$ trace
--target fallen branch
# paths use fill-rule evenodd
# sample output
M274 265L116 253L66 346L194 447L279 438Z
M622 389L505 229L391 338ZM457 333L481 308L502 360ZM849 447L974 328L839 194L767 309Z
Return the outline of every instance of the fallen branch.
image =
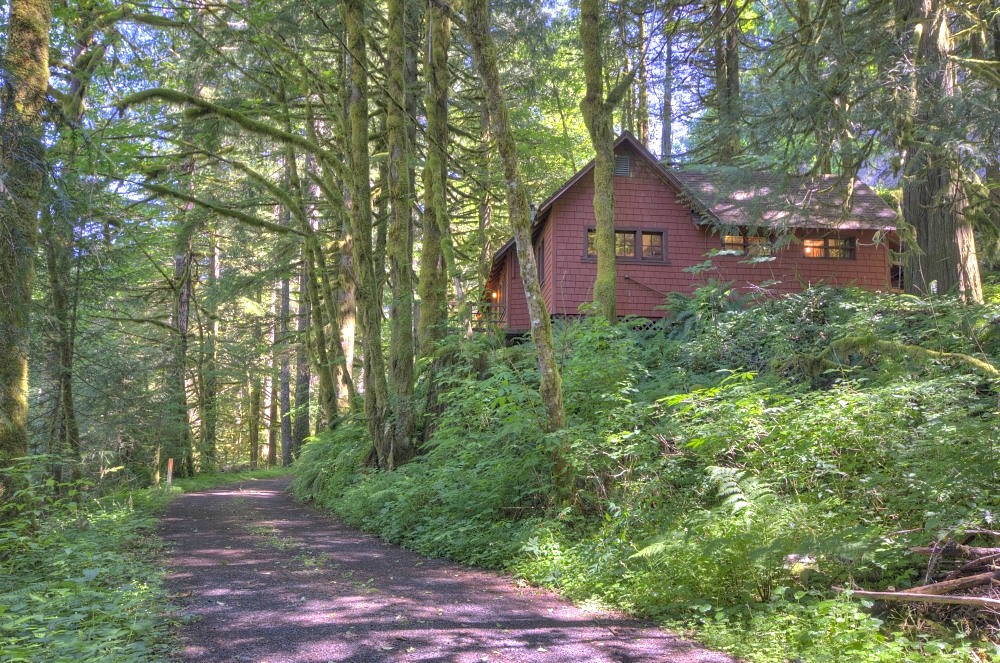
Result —
M1000 548L973 547L956 544L949 544L945 546L925 547L911 547L910 551L915 553L927 555L938 554L949 558L970 559L978 559L993 555L1000 554Z
M997 572L991 571L967 577L952 579L926 585L919 586L903 590L899 593L912 594L923 594L940 595L955 591L960 591L981 585L990 583L993 579L997 577Z
M974 570L1000 558L1000 551L998 553L975 559L965 564L947 575L942 581L948 581L958 577L967 572Z
M940 596L932 594L925 594L894 592L878 592L858 590L851 590L834 586L833 590L839 593L845 593L849 592L851 596L887 601L916 602L939 604L962 605L1000 610L1000 600L996 599L967 596Z

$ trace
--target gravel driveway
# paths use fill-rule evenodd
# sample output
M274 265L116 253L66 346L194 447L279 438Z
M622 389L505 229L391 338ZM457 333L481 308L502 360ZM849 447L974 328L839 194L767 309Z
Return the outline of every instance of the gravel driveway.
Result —
M279 663L344 661L351 662L623 662L734 663L732 657L706 650L669 632L616 615L582 610L546 591L516 586L510 578L419 556L352 529L310 507L297 503L285 491L289 479L244 482L241 486L187 494L175 499L162 520L161 531L172 547L166 584L183 616L177 654L181 661Z

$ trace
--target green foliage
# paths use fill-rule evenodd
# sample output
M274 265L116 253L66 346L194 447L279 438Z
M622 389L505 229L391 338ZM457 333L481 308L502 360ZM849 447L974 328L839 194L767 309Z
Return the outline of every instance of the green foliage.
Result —
M3 471L5 476L17 475L16 483L23 488L0 508L0 609L0 661L113 661L117 662L162 660L166 653L164 640L170 629L164 613L160 571L153 562L160 546L155 536L153 510L166 499L166 494L158 491L144 496L141 502L112 496L98 501L88 492L89 486L81 482L58 485L51 481L35 482L42 469L37 459L28 458Z
M993 363L998 352L993 307L970 307L942 298L931 300L822 288L754 305L733 306L724 286L714 285L690 298L673 298L672 310L697 322L668 321L664 326L630 322L612 326L596 316L556 328L570 427L548 438L540 434L537 383L529 346L496 348L483 338L453 343L439 428L416 461L393 474L375 474L363 468L367 443L360 427L348 426L307 446L295 484L299 495L314 499L350 521L421 552L510 569L528 580L557 588L575 600L602 602L694 630L703 641L755 661L829 661L978 660L993 651L983 621L944 622L934 630L903 629L904 613L875 612L873 606L831 594L830 585L855 583L870 588L909 587L921 577L922 563L907 547L964 527L990 525L999 509L996 378L957 355ZM550 501L551 450L559 443L573 477L574 496L568 505Z
M204 475L175 482L171 492L158 488L100 496L89 482L58 483L44 477L54 458L43 456L19 459L13 466L0 471L0 478L21 488L0 506L0 662L109 662L120 663L164 661L169 657L168 638L172 632L171 618L161 583L162 571L157 562L163 548L155 532L156 514L177 494L186 490L198 490L226 483L278 476L281 470L236 474Z

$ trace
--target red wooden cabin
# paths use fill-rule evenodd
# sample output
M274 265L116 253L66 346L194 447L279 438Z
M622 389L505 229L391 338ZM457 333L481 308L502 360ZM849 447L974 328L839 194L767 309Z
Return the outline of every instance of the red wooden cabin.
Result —
M658 308L670 292L690 292L710 279L732 282L737 291L764 288L775 295L798 291L813 284L852 285L886 291L894 286L888 241L892 239L897 215L868 186L856 181L849 210L844 204L844 187L836 177L790 178L735 171L692 171L667 169L643 146L626 132L616 141L615 210L617 261L617 304L619 316L664 317ZM592 161L537 208L532 236L541 275L543 296L553 317L577 315L580 305L590 301L597 268L591 237L594 227ZM514 243L511 239L495 253L487 282L483 314L509 332L523 332L530 326ZM711 269L697 273L684 270L704 263L713 252Z

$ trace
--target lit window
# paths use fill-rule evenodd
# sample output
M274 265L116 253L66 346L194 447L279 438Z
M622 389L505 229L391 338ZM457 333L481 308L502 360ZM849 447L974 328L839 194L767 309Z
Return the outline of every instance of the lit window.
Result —
M751 234L745 231L738 234L722 235L722 241L723 249L727 251L733 251L753 257L761 257L773 255L774 249L770 238L765 235Z
M823 239L803 239L804 257L811 258L855 259L855 238L825 238Z
M740 253L744 253L744 239L743 235L723 235L722 241L724 250L731 251L735 251Z
M642 232L642 259L662 259L663 255L663 232Z

